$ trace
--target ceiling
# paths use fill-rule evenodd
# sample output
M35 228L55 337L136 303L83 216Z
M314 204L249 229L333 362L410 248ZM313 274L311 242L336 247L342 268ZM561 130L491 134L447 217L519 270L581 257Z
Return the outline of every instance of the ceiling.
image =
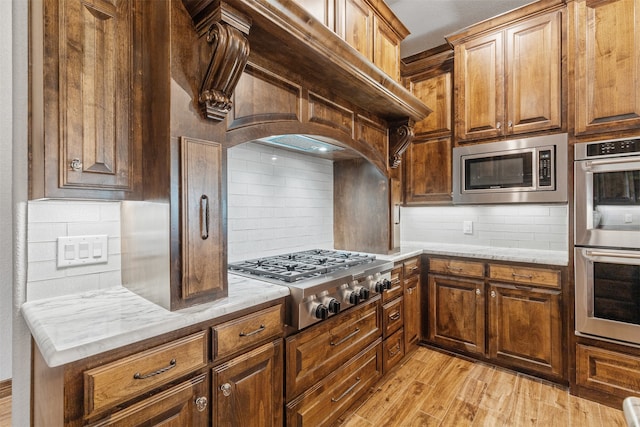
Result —
M447 42L444 37L470 25L495 16L532 2L532 0L384 0L387 4L408 29L411 34L401 43L401 56L406 57L440 45Z

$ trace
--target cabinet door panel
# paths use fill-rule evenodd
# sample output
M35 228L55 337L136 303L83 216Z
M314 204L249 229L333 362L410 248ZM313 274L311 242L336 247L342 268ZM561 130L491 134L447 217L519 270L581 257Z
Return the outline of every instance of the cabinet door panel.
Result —
M404 169L405 179L405 203L409 205L416 204L445 203L451 201L452 182L451 161L452 150L450 137L423 141L414 141L405 152L406 165Z
M213 413L213 426L282 426L282 367L283 363L282 354L282 339L262 346L217 367L213 368L212 398L214 402Z
M577 37L576 70L576 134L632 129L640 128L640 55L640 39L637 34L640 23L640 0L610 0L608 1L578 1L575 5L575 17Z
M433 110L426 118L416 123L414 129L415 137L450 135L452 130L451 123L452 74L450 69L446 72L433 75L426 75L421 77L411 78L409 90L426 105Z
M507 106L507 133L522 133L561 127L561 13L559 11L530 20L507 30Z
M396 81L400 81L400 42L389 26L380 19L375 18L374 45L374 64Z
M226 289L224 277L226 271L222 240L222 214L220 205L221 193L222 150L220 144L183 137L181 141L182 145L182 187L181 191L182 211L182 252L183 274L181 299L185 300L203 295L225 297Z
M362 0L343 0L339 2L340 8L340 20L339 35L351 46L367 58L373 60L373 55L372 48L373 14L369 6Z
M503 32L494 34L473 40L455 47L455 106L457 113L455 117L456 140L477 139L495 137L501 135L504 118L504 65Z
M405 341L405 346L407 353L409 350L411 345L416 344L420 337L420 288L419 284L420 280L420 276L415 276L405 281L404 305L405 313L404 327Z
M459 279L460 278L431 275L429 279L429 339L438 344L452 348L469 352L483 354L485 338L484 283L480 281Z
M491 358L504 361L516 366L522 367L545 373L561 376L562 372L562 331L560 311L560 292L556 291L537 289L519 289L509 286L490 285L489 324L490 335L489 342L489 353Z

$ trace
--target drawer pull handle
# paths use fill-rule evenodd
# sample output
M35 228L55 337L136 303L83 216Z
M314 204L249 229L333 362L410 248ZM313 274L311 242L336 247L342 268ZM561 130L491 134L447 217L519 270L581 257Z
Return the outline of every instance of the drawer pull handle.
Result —
M203 412L206 409L208 402L207 398L203 396L196 398L195 402L196 408L199 412Z
M399 319L400 317L400 312L398 311L394 313L390 315L389 314L389 319L393 321L395 321Z
M497 295L495 291L491 291L490 295L491 295L492 298L495 298Z
M390 349L389 350L389 356L392 356L390 357L397 355L400 351L400 346L398 343L394 348ZM393 351L394 350L396 351Z
M339 397L335 398L332 397L331 400L334 403L339 401L347 395L352 392L355 387L359 384L361 380L360 377L356 377L356 382L343 392Z
M150 373L146 374L141 374L138 372L133 375L133 378L137 380L145 379L151 377L161 374L175 367L177 363L176 364L176 359L171 359L168 366L162 368Z
M248 337L254 335L263 331L267 328L266 327L264 324L261 324L259 328L253 331L247 333L243 332L242 332L238 335L241 337Z
M530 280L534 277L531 275L526 275L514 273L512 273L512 277L515 278L522 278Z
M331 346L337 346L343 343L359 333L360 331L359 327L358 329L357 327L353 332L348 335L340 340L336 342L332 341L330 343Z
M481 291L480 289L476 289L475 293L477 294L475 295L481 295Z
M220 389L225 397L227 397L231 395L231 390L232 388L230 384L228 383L226 383L222 385L221 384Z
M413 288L408 288L407 291L408 294L412 294L413 292Z

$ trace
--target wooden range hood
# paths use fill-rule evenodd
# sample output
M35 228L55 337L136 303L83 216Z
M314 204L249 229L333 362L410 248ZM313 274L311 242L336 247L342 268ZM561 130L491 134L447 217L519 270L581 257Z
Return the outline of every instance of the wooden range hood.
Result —
M293 0L229 0L225 2L217 0L182 0L198 32L204 34L221 22L242 31L250 48L252 58L258 57L281 68L280 72L295 74L310 86L338 96L364 112L387 122L389 129L388 166L397 167L400 156L411 140L413 124L427 116L432 111L400 84L386 74L327 27L313 17ZM229 83L238 79L228 75L233 67L237 73L242 73L245 64L237 64L234 48L222 49L231 57L212 59L212 63L222 69L219 84L223 91L233 91L233 87L228 87ZM231 65L227 67L220 67L221 61ZM237 51L240 57L243 53L239 47Z

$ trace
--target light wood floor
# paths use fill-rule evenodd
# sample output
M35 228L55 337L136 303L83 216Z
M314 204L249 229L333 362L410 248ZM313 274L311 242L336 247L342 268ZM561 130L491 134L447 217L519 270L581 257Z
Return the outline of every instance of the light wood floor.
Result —
M9 397L0 398L0 427L11 427L11 396L7 396Z
M420 347L406 358L402 367L390 373L356 410L345 418L341 427L404 426L559 426L593 427L626 426L622 411L570 395L567 389L524 375L478 362L473 362L426 348Z

